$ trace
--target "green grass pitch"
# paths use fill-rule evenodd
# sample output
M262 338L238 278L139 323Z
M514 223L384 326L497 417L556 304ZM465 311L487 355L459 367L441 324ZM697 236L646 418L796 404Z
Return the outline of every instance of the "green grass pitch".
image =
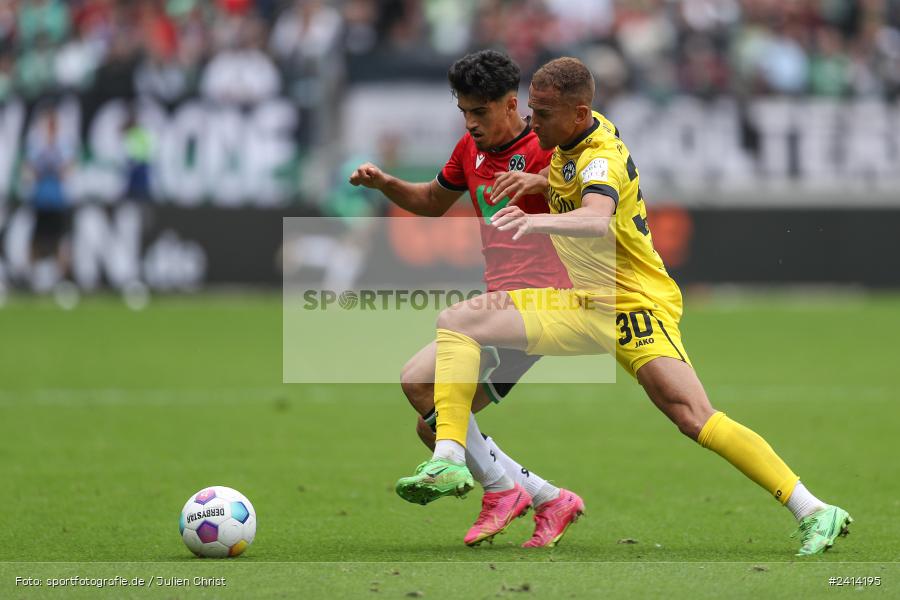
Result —
M896 433L900 428L895 341L900 335L900 296L771 296L739 301L687 296L684 341L715 405L765 436L818 496L847 508L856 519L850 535L824 556L797 560L791 515L717 456L682 437L646 399L637 384L622 373L616 385L521 386L501 405L482 412L481 427L529 468L585 497L588 512L555 550L525 551L517 546L531 534L531 517L516 522L494 545L469 549L461 538L478 511L480 493L423 507L403 503L392 491L393 482L427 456L413 432L413 414L395 385L281 385L281 296L205 296L156 299L146 311L132 313L114 298L91 298L69 313L45 301L15 300L0 310L0 500L4 515L0 548L0 597L476 598L711 597L813 597L850 591L828 585L828 577L881 577L881 586L859 587L860 592L900 596L900 471ZM181 543L176 523L181 506L191 493L211 483L236 487L254 502L260 519L257 539L242 558L220 561L195 559ZM153 580L144 588L50 588L46 578L118 576ZM228 587L159 587L153 577L225 577ZM41 578L41 587L16 585L16 576Z

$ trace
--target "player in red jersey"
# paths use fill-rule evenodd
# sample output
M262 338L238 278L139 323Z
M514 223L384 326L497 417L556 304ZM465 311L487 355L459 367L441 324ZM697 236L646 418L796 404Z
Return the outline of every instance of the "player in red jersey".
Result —
M490 49L467 55L452 65L447 76L468 130L458 142L445 166L432 182L412 183L389 175L370 162L359 166L350 178L350 183L377 189L398 206L419 216L442 216L464 192L468 192L479 219L485 263L485 283L488 292L538 287L571 288L568 276L548 236L530 236L514 242L510 234L490 226L490 218L511 201L510 197L496 199L490 194L498 179L505 179L504 172L523 171L537 175L548 166L553 150L542 150L526 119L519 116L517 95L520 79L520 68L506 55ZM554 486L503 453L492 438L481 435L473 415L467 432L466 463L485 491L480 515L464 539L471 546L492 538L507 527L515 517L524 515L530 505L535 507L535 533L525 546L553 546L584 509L583 501L572 492ZM404 367L400 386L419 415L417 431L425 444L434 448L434 374L437 345L433 342L418 352ZM479 385L472 403L474 413L506 396L523 374L540 358L515 350L489 348L482 356L483 385ZM544 195L522 195L514 200L527 213L546 213L549 209Z

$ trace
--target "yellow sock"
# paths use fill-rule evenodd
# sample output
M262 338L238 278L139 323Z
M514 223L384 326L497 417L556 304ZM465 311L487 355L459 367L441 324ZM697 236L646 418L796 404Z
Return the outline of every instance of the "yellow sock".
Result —
M787 502L799 478L782 460L762 437L751 430L730 419L723 412L716 412L706 423L699 434L698 441L702 446L714 451L728 461L753 481L770 492L783 504Z
M450 439L465 447L472 400L475 393L479 375L481 352L480 344L463 334L444 329L437 329L437 351L434 392L434 401L436 413L436 440Z

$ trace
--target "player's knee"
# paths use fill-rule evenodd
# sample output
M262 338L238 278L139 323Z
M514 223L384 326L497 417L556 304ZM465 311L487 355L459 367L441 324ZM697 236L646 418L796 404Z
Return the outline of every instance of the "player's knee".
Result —
M401 387L408 400L415 410L420 414L424 414L431 410L433 403L433 385L419 382L401 382Z
M681 433L694 440L697 440L702 429L709 416L706 412L688 404L679 404L677 409L671 418L678 428Z
M693 440L697 440L702 427L702 425L698 427L695 421L689 418L685 418L675 422L680 432L687 437Z
M473 338L477 338L479 312L471 309L465 304L461 304L442 310L438 317L436 325L438 329L445 329L466 335Z
M670 393L665 395L661 408L681 433L690 438L696 440L705 423L714 411L709 406L706 400L701 401L688 395L675 393Z
M462 311L461 307L451 308L444 309L440 312L437 319L436 326L439 329L444 329L452 331L460 331L459 329L462 325L462 320L459 315Z
M426 377L414 360L410 360L404 367L401 373L400 383L402 391L412 406L421 414L428 412L431 408L433 404L433 384L427 381Z

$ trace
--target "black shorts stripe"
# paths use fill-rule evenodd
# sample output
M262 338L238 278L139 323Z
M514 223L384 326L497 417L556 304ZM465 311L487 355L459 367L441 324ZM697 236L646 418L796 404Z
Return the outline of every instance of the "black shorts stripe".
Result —
M679 357L682 362L687 362L683 355L673 341L666 330L661 320L657 316L652 313L652 311L648 311L651 315L656 320L665 336L676 351Z
M510 392L517 382L518 381L503 381L495 382L491 380L488 380L482 383L488 388L489 395L495 396L499 399L504 399Z
M541 357L536 355L529 355L522 351L505 348L498 348L499 364L483 384L490 397L498 399L504 399L523 376Z

